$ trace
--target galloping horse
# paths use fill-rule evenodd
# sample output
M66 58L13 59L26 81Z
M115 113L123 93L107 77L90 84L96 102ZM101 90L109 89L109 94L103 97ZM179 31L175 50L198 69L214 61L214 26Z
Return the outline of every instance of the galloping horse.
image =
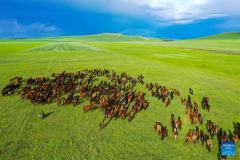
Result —
M181 122L180 117L178 117L178 121L177 121L176 126L177 130L179 127L181 131L182 121Z
M104 121L106 119L103 119L103 121L99 124L99 128L100 130L103 129L104 125Z
M238 140L239 139L236 131L234 129L233 133L234 133L233 139L232 139L235 143L236 144Z
M192 138L192 132L191 128L188 134L187 133L186 141L188 144L188 146Z
M178 135L177 130L178 129L174 128L174 138L176 143L176 141Z
M154 125L154 131L158 130L157 131L158 133L161 132L161 126L159 122L155 122Z
M194 131L193 134L193 143L195 144L195 148L196 146L197 138L196 131Z
M128 122L132 121L131 120L131 110L128 115Z
M212 143L209 137L209 135L207 139L209 140L207 140L207 144L208 152L211 152Z
M166 138L168 134L167 135L166 127L163 127L162 131L158 133L161 133L158 135L161 135L161 140L165 140L163 139Z

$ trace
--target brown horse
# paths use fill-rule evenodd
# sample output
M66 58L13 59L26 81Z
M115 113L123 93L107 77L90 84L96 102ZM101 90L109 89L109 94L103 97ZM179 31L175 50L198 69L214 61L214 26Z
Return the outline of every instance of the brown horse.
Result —
M193 117L194 116L190 116L190 120L192 125L193 125L193 120L194 122Z
M193 138L192 136L193 139L193 143L195 144L195 148L196 146L197 138L196 131L193 132Z
M190 116L193 116L193 113L191 108L190 111Z
M131 120L131 110L128 115L128 122L132 121Z
M193 119L193 124L195 125L198 119L197 116L194 116Z
M200 134L200 130L199 132L198 127L196 131L197 140L199 140Z
M206 95L205 97L208 102L209 102L209 99Z
M174 115L172 114L171 113L170 122L174 121Z
M154 131L158 130L157 131L157 132L161 132L161 126L159 122L155 122L154 125Z
M203 124L203 117L201 116L199 116L199 121L202 126Z
M177 130L178 129L174 128L174 138L176 143L176 141L178 135Z
M99 110L103 110L103 103L100 103L99 108Z
M61 99L57 101L57 107L60 103L61 106L61 102L62 98L59 98Z
M99 128L100 130L103 129L104 125L104 121L106 119L103 119L103 121L99 124Z
M209 137L208 136L207 144L208 152L211 152L212 143Z
M134 108L133 111L133 115L135 115L136 111L137 108Z
M191 129L187 135L186 140L186 141L188 144L189 146L190 141L191 143L192 135L192 131Z
M210 132L212 128L211 120L209 120L207 126L208 132Z
M84 110L84 114L88 109L92 109L90 110L93 111L93 107L97 105L96 103L95 103L91 105L87 105L83 108Z
M127 110L123 110L125 111L122 111L121 117L122 115L122 120L124 120L126 115Z
M167 105L168 107L168 102L166 100L164 104L166 109Z
M187 115L187 119L189 119L190 115L188 113Z
M189 110L188 106L187 105L185 110L186 114L188 114Z
M145 100L143 103L144 110L146 110L147 104Z
M197 105L196 101L194 101L194 106L198 108L198 103Z
M168 97L167 104L168 106L170 103L170 99Z
M205 102L202 102L202 108L205 109Z
M162 131L160 131L158 132L161 137L161 140L165 140L163 139L166 138L168 134L167 135L166 127L163 127Z
M176 124L176 126L177 130L179 127L181 131L182 121L180 120L180 116Z
M138 111L138 113L141 109L141 105L140 105L137 107Z
M113 110L108 114L108 118L111 119L113 114Z
M73 106L76 106L78 101L78 99L74 99L76 100L73 100Z
M232 139L235 143L236 145L238 140L239 139L236 131L235 130L233 131L234 135Z

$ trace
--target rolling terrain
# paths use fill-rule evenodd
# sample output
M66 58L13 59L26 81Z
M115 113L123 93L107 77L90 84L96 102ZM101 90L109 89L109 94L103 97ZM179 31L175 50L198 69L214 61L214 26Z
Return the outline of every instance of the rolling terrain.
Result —
M103 33L103 34L90 35L84 36L72 36L54 37L49 37L31 38L6 38L0 39L0 42L5 42L3 41L10 42L8 41L13 42L152 42L169 41L169 39L163 39L147 37L135 36L128 36L120 34L107 33Z
M81 99L77 106L67 105L58 106L55 99L50 105L31 105L28 100L21 101L20 95L0 96L0 109L1 113L0 126L0 159L181 159L185 160L196 159L220 159L220 153L216 136L211 140L213 144L212 152L208 153L206 143L202 146L200 140L195 147L191 141L189 147L185 142L189 129L193 129L197 126L207 134L206 122L210 120L227 132L228 136L231 137L236 126L236 122L240 122L240 101L239 94L240 82L240 59L239 55L175 48L170 46L174 46L233 51L240 51L237 40L228 40L228 42L216 40L196 40L165 42L153 42L125 43L121 43L131 37L119 40L120 42L107 42L106 37L98 40L96 36L87 40L74 37L69 40L64 36L64 40L58 37L26 40L0 40L0 67L1 73L0 86L1 90L5 85L9 84L9 79L18 76L24 79L40 77L51 77L52 73L73 72L97 68L113 70L119 75L124 72L137 79L138 74L142 74L144 83L157 83L169 89L179 89L181 97L175 95L169 106L165 108L163 102L153 97L144 85L138 84L133 89L137 91L142 90L146 92L145 98L150 103L146 110L140 110L130 123L126 120L118 119L106 120L103 130L99 131L99 125L105 114L97 108L92 112L83 113L83 107L91 103L85 99ZM204 126L197 122L196 126L191 124L185 113L185 108L180 99L188 96L190 87L195 91L191 98L199 104L199 111L204 119ZM183 125L176 142L171 131L170 118L171 114L181 118ZM168 136L163 142L153 128L154 122L161 122L168 130ZM203 110L200 105L202 97L209 96L210 111ZM227 159L240 159L239 141L236 145L236 155ZM41 109L49 116L42 120L38 116ZM98 84L103 80L107 80L107 77L96 77L99 79L93 84ZM127 113L132 109L133 101L129 107ZM22 87L26 85L24 80Z
M182 47L186 49L195 49L210 50L214 52L222 52L232 54L240 54L240 32L227 32L229 33L224 33L222 34L205 37L193 39L177 41L165 42L152 43L155 44L160 45L168 47Z

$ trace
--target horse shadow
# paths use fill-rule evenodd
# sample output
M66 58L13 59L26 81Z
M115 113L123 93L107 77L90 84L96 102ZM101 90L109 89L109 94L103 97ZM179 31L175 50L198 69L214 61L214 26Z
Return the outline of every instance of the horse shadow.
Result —
M82 104L85 100L83 99L79 99L75 106Z
M221 144L218 144L218 149L219 153L217 153L218 157L218 160L221 160L222 159L221 156L222 158L221 153Z
M238 130L238 128L237 124L233 122L234 129L237 133Z
M144 92L143 96L143 100L144 98L145 100L146 92Z
M103 128L104 128L111 122L112 118L106 123L105 123ZM107 119L106 117L105 119Z
M147 102L146 109L147 109L150 103L151 102Z
M44 118L46 118L51 115L54 111L52 112L50 112L46 114L44 114Z
M134 116L138 113L137 112L131 116L131 121L136 117Z
M207 142L207 137L208 139L209 135L205 133L205 140L203 141Z
M231 139L233 138L233 135L231 131L229 130L231 129L228 129L229 135L228 133L228 138Z
M100 79L96 78L95 79L93 82L98 81Z
M94 111L100 108L98 107L95 106L95 108L94 106L92 111Z

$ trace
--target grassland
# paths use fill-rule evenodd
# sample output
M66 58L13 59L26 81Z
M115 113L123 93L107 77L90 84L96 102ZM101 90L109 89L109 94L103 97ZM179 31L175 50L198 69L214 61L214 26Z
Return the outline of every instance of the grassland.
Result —
M163 39L147 37L135 36L128 36L120 34L107 33L103 33L103 34L90 35L84 36L72 36L54 37L50 37L32 38L8 38L0 39L0 42L42 42L154 42L169 41L169 39Z
M167 42L151 43L154 45L160 45L168 47L184 47L190 49L200 49L211 50L225 51L228 53L233 54L240 54L238 53L231 53L234 52L240 52L240 40L185 40L181 41L175 41Z
M183 47L191 49L200 49L211 50L222 51L226 51L226 53L235 54L240 54L238 53L233 53L236 52L240 52L240 32L229 32L225 33L222 33L222 34L205 37L198 38L194 39L178 41L161 42L155 43L152 44L159 45L170 47Z
M240 40L240 32L227 32L225 33L220 34L204 37L196 38L196 40Z
M56 101L49 105L30 105L28 101L21 101L19 94L5 97L0 96L0 139L0 159L176 159L183 160L192 159L211 160L220 158L220 153L216 136L212 139L213 144L212 152L208 153L206 146L197 142L197 148L191 143L188 147L185 142L185 137L189 129L195 129L185 115L185 108L180 101L180 97L174 97L169 107L165 109L163 103L150 96L144 85L138 85L133 89L147 91L146 98L150 103L147 109L139 112L130 123L122 119L107 121L103 130L99 131L98 125L105 115L97 109L92 112L83 113L83 106L90 103L83 99L76 107L68 106L56 107ZM164 47L139 43L80 42L86 45L98 48L106 52L81 51L75 52L39 52L20 53L23 51L49 44L49 42L0 42L0 68L1 72L0 89L9 83L9 79L19 75L25 79L30 77L34 78L46 76L50 77L52 73L69 72L76 72L84 69L105 68L115 71L119 74L125 72L136 78L138 74L143 74L145 83L156 82L170 89L175 88L181 92L181 97L187 97L189 86L195 91L191 101L200 102L203 96L207 95L210 99L210 113L200 107L199 111L203 115L205 125L207 120L211 120L217 125L227 131L230 138L236 122L240 122L239 82L240 76L240 55L207 52ZM176 143L170 128L170 117L172 113L184 122ZM169 136L162 142L158 134L152 130L154 121L158 121L168 128ZM238 142L235 156L228 157L228 159L240 159L240 147ZM41 109L49 116L43 120L39 119L38 115ZM206 133L206 126L201 126L197 121L197 126ZM99 77L97 84L101 81L105 77ZM128 111L132 108L130 104Z
M45 52L80 52L78 51L85 52L90 52L88 51L97 52L102 52L105 50L99 49L99 48L86 45L74 42L66 42L64 43L56 43L48 44L38 47L37 47L20 52L21 53L28 53Z

